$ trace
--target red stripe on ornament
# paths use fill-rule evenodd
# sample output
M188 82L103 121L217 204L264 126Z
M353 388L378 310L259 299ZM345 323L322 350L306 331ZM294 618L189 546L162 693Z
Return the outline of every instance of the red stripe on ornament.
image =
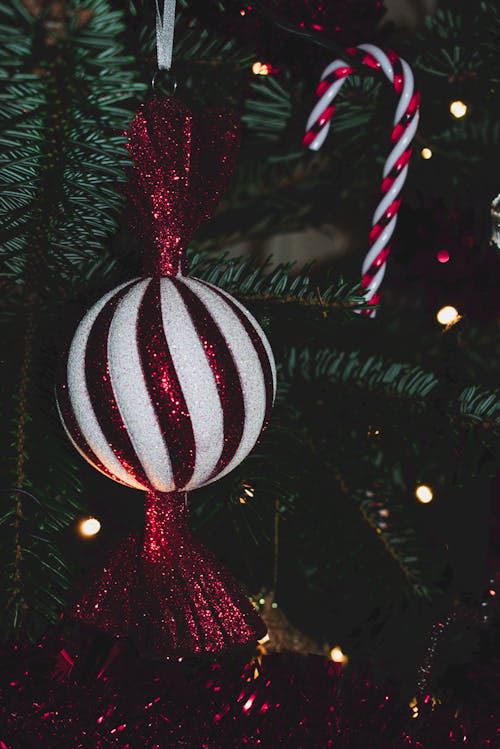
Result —
M157 278L150 281L140 304L137 325L136 340L146 386L171 461L174 482L177 490L182 489L190 480L194 471L196 456L196 445L191 418L165 334L161 306L161 279Z
M406 124L397 123L393 130L391 134L391 142L394 142L399 140L405 131L407 126Z
M267 425L270 415L274 399L274 390L272 370L269 358L263 343L259 334L249 319L241 310L230 297L225 295L216 287L200 279L196 279L198 283L202 284L213 291L225 301L236 315L243 326L251 341L256 351L261 367L265 386L266 398L266 407L263 428Z
M67 371L69 352L69 347L58 367L56 385L56 400L59 407L62 419L65 426L72 439L85 458L93 467L112 479L122 484L127 485L123 480L119 478L114 474L101 462L88 443L82 432L71 403L67 378Z
M319 116L317 121L317 125L321 128L328 122L329 122L332 117L335 110L335 104L330 104L332 105L327 106L324 110Z
M384 215L387 224L396 214L399 210L402 200L401 198L396 198L393 202L387 209Z
M393 85L396 93L401 94L403 90L404 86L404 74L400 58L393 50L389 49L387 52L387 56L389 59L393 67Z
M319 130L314 131L311 129L304 135L303 140L302 142L304 146L308 147L314 140Z
M323 95L330 87L334 82L342 78L346 77L353 72L353 68L346 66L338 68L337 69L328 74L325 78L321 80L317 87L316 91L316 95L319 97Z
M373 245L382 232L383 228L383 224L382 226L380 222L376 224L375 224L370 231L369 236L369 241L370 245Z
M244 428L245 412L242 386L237 367L226 339L203 301L197 296L195 292L180 280L172 278L171 281L179 292L191 318L198 336L201 342L214 377L221 404L223 416L224 439L222 452L216 465L209 478L211 479L220 473L232 460L241 442Z
M396 162L391 173L395 172L398 173L407 165L410 159L412 151L412 147L409 147L403 152Z
M129 436L118 407L111 381L108 358L108 340L110 327L117 305L133 286L136 282L122 289L106 303L94 321L87 340L85 352L85 377L88 391L94 414L105 437L110 447L122 465L134 479L148 489L153 488L143 469Z
M374 261L368 269L363 275L361 281L361 287L366 288L371 282L380 268L385 262L387 258L390 253L390 247L386 246L377 256Z
M418 108L420 103L420 92L418 91L413 94L408 105L406 112L407 117L414 114Z

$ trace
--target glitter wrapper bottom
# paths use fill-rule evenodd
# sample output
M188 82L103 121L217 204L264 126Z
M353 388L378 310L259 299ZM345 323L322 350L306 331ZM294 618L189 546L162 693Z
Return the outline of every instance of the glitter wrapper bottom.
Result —
M255 643L267 633L265 625L234 579L220 564L213 555L193 538L188 527L186 494L150 492L146 496L144 537L141 544L136 537L130 536L110 557L102 570L96 574L79 600L69 611L68 615L100 630L131 641L141 655L151 660L207 653L217 653Z

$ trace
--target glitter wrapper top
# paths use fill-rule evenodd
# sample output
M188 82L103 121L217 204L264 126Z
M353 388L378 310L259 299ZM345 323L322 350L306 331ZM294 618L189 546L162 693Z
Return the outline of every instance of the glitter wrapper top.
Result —
M135 214L131 219L131 225L143 241L144 275L177 275L179 271L185 272L185 251L192 234L214 211L233 174L239 141L239 123L232 114L207 111L195 114L176 98L153 99L141 106L129 130L128 148L134 162L129 174L127 193Z

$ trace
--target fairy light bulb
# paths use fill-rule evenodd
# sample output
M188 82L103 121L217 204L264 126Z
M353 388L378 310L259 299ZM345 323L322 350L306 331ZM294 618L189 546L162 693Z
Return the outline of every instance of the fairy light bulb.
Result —
M97 535L101 529L101 523L96 517L90 517L83 520L79 523L79 531L82 536L87 537L91 537Z
M449 326L454 324L459 321L460 317L458 311L453 305L447 305L441 308L440 308L436 315L436 318L439 323L444 326Z
M433 154L432 150L428 147L424 147L421 151L421 155L424 160L428 160L432 158Z
M332 661L339 663L345 666L348 661L348 657L343 652L340 646L334 646L330 652L330 656Z
M446 250L440 250L439 252L438 250L436 257L439 263L446 263L450 260L450 255L448 251Z
M264 63L257 61L252 64L252 73L255 75L269 75L271 71L271 67L268 63Z
M254 489L251 485L247 484L242 484L243 491L242 495L238 498L241 504L245 504L249 499L253 499L255 493Z
M428 486L422 484L417 487L415 491L415 496L421 503L426 504L432 501L433 497L433 493L432 489Z
M450 103L449 110L453 117L459 119L465 116L467 112L467 105L463 101L459 100L455 100Z
M415 697L410 701L409 706L412 712L412 718L418 718L419 713L418 706L418 702L417 697Z

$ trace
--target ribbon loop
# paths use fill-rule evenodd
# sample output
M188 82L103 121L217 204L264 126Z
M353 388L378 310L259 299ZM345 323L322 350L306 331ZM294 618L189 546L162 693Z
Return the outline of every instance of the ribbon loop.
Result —
M172 62L173 43L175 26L175 10L176 4L175 0L163 0L163 12L160 11L159 0L155 0L156 4L156 27L157 49L157 60L159 70L170 70Z

